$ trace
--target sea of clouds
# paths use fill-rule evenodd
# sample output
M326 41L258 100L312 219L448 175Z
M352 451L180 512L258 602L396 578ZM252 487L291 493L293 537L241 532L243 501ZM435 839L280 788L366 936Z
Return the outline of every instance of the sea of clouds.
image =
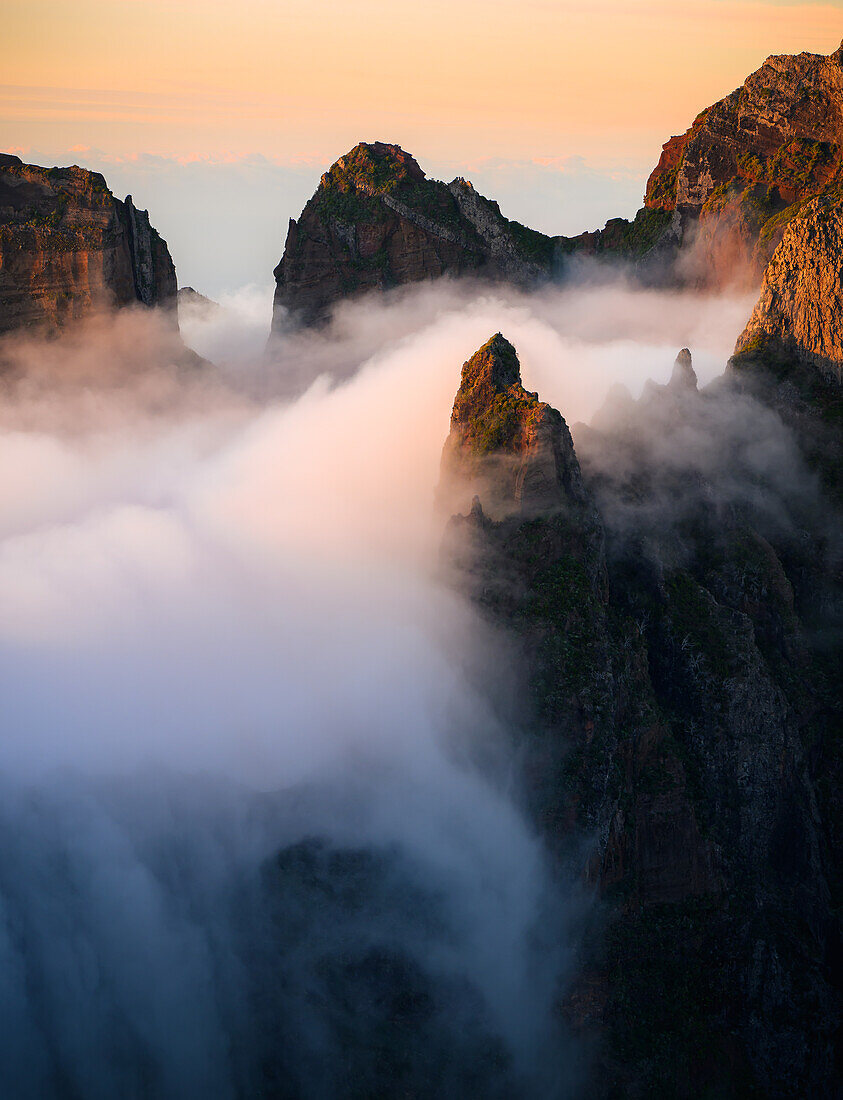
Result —
M677 349L690 344L702 379L719 373L749 310L746 301L662 294L615 281L529 295L443 283L343 305L322 331L284 329L267 345L272 295L255 287L182 311L183 339L209 363L189 359L167 320L141 310L95 318L58 340L7 337L0 418L0 680L4 717L0 756L0 1092L7 1097L349 1096L389 1079L443 1095L572 1095L580 1082L579 1051L564 1033L556 1006L565 989L585 902L567 869L551 868L523 804L512 723L518 686L506 646L447 583L439 558L443 522L433 508L439 460L462 362L494 332L501 330L519 350L525 383L574 421L590 418L614 382L639 392L647 376L666 381Z

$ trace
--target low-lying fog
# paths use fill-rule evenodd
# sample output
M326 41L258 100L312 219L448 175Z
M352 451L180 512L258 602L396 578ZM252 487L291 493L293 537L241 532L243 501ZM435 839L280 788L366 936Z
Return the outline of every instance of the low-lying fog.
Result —
M461 363L495 331L502 330L521 354L525 383L574 421L591 417L611 384L667 380L677 348L690 345L702 381L720 372L749 311L749 302L635 291L621 283L531 295L494 293L446 283L343 306L330 328L317 333L282 335L264 356L272 296L251 290L182 316L184 339L221 369L173 366L179 352L165 323L141 311L92 321L57 342L11 338L0 418L0 674L4 719L0 756L0 1093L5 1097L163 1097L423 1095L568 1096L578 1088L577 1054L554 1007L565 983L582 903L564 872L551 871L520 807L517 767L509 744L506 651L438 576L439 523L431 505Z

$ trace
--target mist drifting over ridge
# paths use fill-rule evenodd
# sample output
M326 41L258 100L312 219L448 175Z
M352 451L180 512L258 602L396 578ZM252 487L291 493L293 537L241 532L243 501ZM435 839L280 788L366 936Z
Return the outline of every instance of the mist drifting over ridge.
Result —
M0 650L7 733L0 755L7 837L0 866L3 925L6 1095L109 1095L141 1088L160 1096L253 1094L257 1078L286 1079L291 1095L336 1096L341 1074L338 1043L348 1042L364 1079L387 1049L406 1044L406 1065L388 1066L395 1079L425 1080L433 1050L445 1075L442 1096L488 1086L487 1095L572 1095L578 1086L577 1055L552 1010L568 972L581 901L570 881L552 873L524 815L507 731L506 668L497 640L438 575L441 528L431 504L460 363L495 329L504 328L522 352L526 381L573 420L590 417L613 381L638 390L647 376L668 370L677 346L709 333L696 363L713 374L744 320L743 305L606 287L532 296L480 293L439 285L341 309L329 332L289 335L274 365L263 358L256 313L236 320L238 340L219 321L186 323L187 340L221 367L175 375L166 368L168 345L153 316L126 312L49 346L22 337L7 346L14 365L1 414ZM371 1036L397 1016L390 984L417 989L379 1048ZM288 398L282 370L298 374L299 398ZM370 886L366 900L353 901L354 882ZM281 993L268 991L265 974L280 976Z

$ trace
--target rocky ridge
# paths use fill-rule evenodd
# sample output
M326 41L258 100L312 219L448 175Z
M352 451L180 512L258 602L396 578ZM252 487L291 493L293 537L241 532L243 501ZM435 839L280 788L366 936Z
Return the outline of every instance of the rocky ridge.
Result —
M309 322L323 320L332 304L345 297L443 275L474 275L530 283L551 273L553 240L502 216L497 204L478 195L467 181L458 178L449 185L427 178L413 157L398 146L377 142L359 144L328 170L298 220L290 221L282 260L274 272L277 284L273 328L283 327L288 315Z
M175 270L165 242L151 225L147 212L136 208L130 195L122 202L111 194L102 175L76 166L50 169L24 164L18 157L4 153L0 158L0 333L28 325L55 331L70 320L77 319L102 306L122 306L135 303L175 310L176 294Z
M724 285L734 281L755 287L787 224L813 196L838 188L843 180L843 45L829 56L810 54L772 56L736 90L699 114L685 134L670 137L646 186L645 209L675 214L674 229L681 248L680 277L704 285Z
M843 187L843 46L829 56L807 54L772 56L739 88L699 114L685 134L670 137L648 181L644 203L632 221L613 217L603 229L572 236L545 236L503 216L496 202L482 196L461 177L447 184L427 179L415 159L395 144L361 143L331 166L297 221L290 221L283 257L276 270L275 330L295 319L308 323L323 320L336 302L371 289L384 289L443 275L470 276L530 285L563 276L573 260L583 257L629 264L643 281L670 285L755 287L789 222L801 213L810 199Z
M841 851L835 832L836 788L834 659L818 640L816 591L824 584L822 607L835 581L811 566L827 545L828 500L803 484L783 486L777 469L762 487L751 458L758 441L735 429L734 406L740 400L786 451L782 471L809 460L802 435L732 381L699 392L689 350L680 351L669 385L648 387L639 402L616 395L601 427L584 433L579 461L563 419L522 387L515 351L498 333L465 364L443 457L441 494L456 483L474 504L449 523L444 552L460 586L512 641L525 674L519 709L510 719L522 738L527 804L559 859L580 861L582 836L596 837L585 875L599 890L606 921L583 945L577 981L560 1006L574 1029L593 1038L597 1051L590 1095L833 1096L835 1045L843 1003L834 979L839 923ZM525 511L517 494L520 473L538 467L551 482ZM691 437L708 441L701 455L686 454ZM540 446L528 428L537 419L547 427ZM793 524L773 519L789 508L799 513ZM728 495L745 478L746 496ZM665 445L677 457L665 464Z

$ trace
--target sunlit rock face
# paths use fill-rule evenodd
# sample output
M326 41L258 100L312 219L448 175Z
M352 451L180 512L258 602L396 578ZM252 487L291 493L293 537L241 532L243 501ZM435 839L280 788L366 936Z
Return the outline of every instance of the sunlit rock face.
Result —
M686 133L669 139L647 185L645 204L647 209L676 213L681 230L683 259L679 270L685 280L710 285L757 285L765 265L801 202L840 184L843 146L843 47L828 56L810 54L772 56L736 90L699 114Z
M78 167L46 168L23 164L19 158L5 154L0 157L0 333L24 326L43 326L52 331L99 308L138 303L175 309L176 272L165 242L151 225L147 212L136 208L130 195L122 202L112 195L102 175Z
M586 500L570 433L560 413L521 385L520 367L515 348L498 332L463 365L461 383L452 409L451 428L442 456L442 493L454 496L451 509L467 510L470 500L477 495L485 512L497 518L516 512L525 517L567 508L583 508Z
M761 295L745 330L737 342L736 355L759 353L777 356L814 369L838 384L843 380L843 219L843 201L835 194L813 199L791 221L765 272Z
M297 220L290 220L283 256L276 270L275 330L291 323L323 321L337 302L370 290L386 289L444 275L480 277L523 285L562 276L582 257L630 265L645 282L714 287L755 287L787 224L806 200L837 187L843 178L843 48L828 56L809 54L772 56L733 93L701 112L686 133L669 138L648 181L644 204L632 221L612 217L603 229L568 237L543 235L503 216L497 204L479 194L460 176L447 185L427 178L414 158L395 144L361 143L331 166Z
M384 289L443 275L470 275L530 283L551 273L553 239L502 217L497 204L478 195L467 181L459 179L449 185L427 178L413 157L398 146L375 141L358 145L331 166L297 220L290 220L283 256L274 273L277 284L273 328L279 329L291 318L307 322L323 320L334 302L371 290Z

